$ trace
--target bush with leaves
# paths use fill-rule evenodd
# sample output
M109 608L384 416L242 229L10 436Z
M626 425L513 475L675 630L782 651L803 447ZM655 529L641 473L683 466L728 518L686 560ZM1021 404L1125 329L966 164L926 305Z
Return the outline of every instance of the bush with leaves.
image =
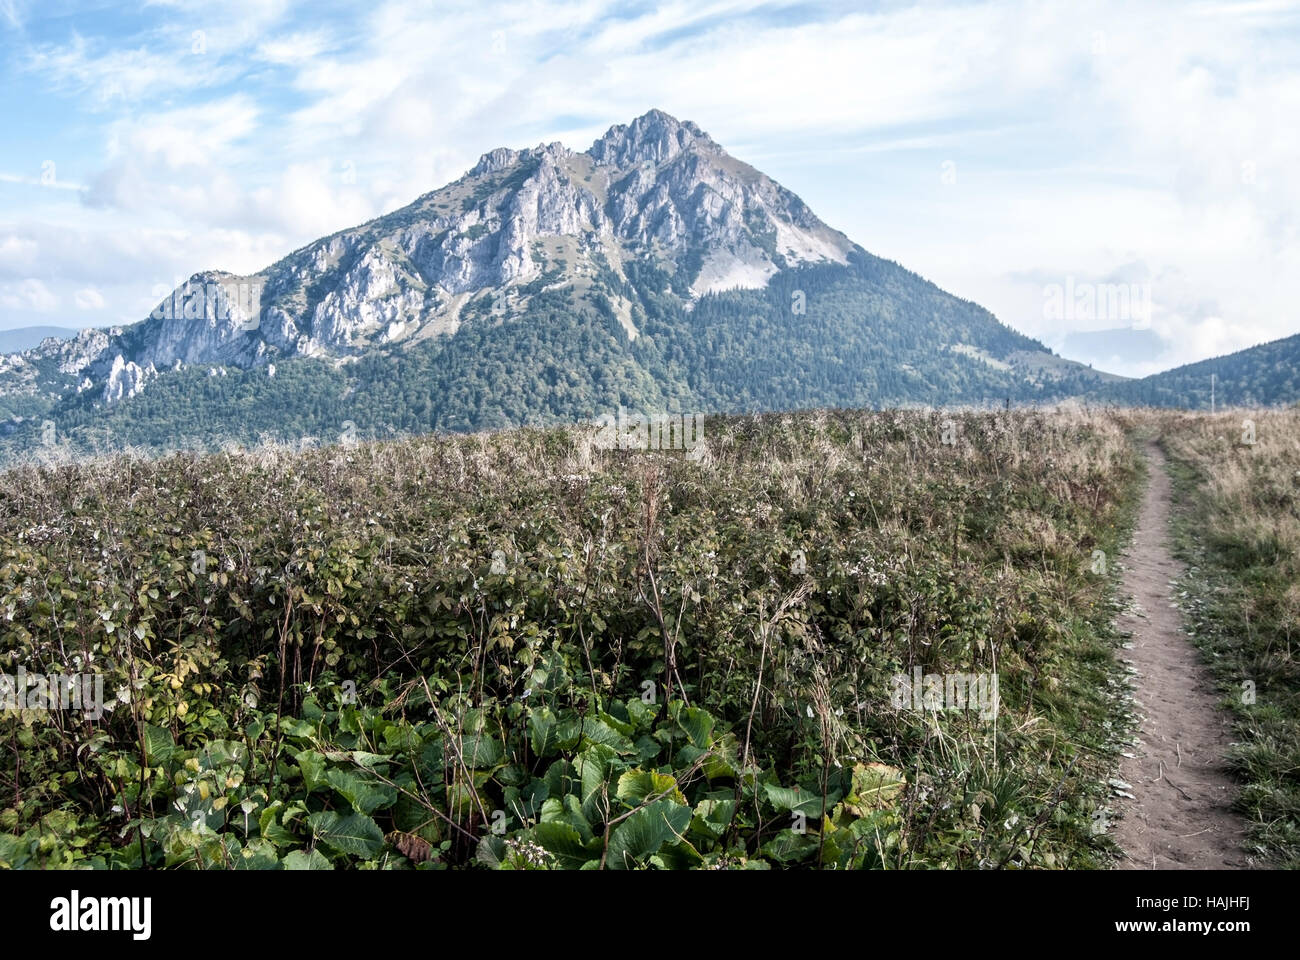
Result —
M1107 414L842 412L709 419L700 452L608 450L591 429L530 430L284 451L101 461L0 473L0 670L100 674L109 702L103 717L29 710L0 717L10 760L0 772L0 865L273 867L860 867L1087 866L1103 862L1109 844L1091 828L1125 732L1116 720L1112 580L1091 570L1095 550L1115 550L1132 506L1136 460L1122 424ZM926 674L997 674L1000 712L901 710L891 703L892 677L919 669Z

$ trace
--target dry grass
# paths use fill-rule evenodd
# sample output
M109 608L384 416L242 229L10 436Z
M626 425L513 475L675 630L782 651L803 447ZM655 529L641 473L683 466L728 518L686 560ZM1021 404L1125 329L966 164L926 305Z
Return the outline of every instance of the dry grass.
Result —
M1240 742L1230 759L1244 783L1241 802L1257 851L1287 866L1300 866L1300 669L1296 660L1300 638L1300 411L1234 409L1213 415L1177 413L1149 414L1149 422L1175 461L1180 503L1179 543L1191 567L1184 586L1184 604L1234 717Z

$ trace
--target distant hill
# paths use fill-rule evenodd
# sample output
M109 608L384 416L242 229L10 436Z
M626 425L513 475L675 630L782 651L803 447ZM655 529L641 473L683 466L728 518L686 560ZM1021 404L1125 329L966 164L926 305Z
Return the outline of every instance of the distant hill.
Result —
M29 326L0 331L0 354L14 353L36 348L45 338L70 339L77 335L78 329L53 326Z
M1214 397L1217 406L1261 406L1288 405L1300 402L1300 334L1223 356L1186 365L1140 379L1108 384L1090 392L1094 398L1119 404L1176 407L1198 410L1210 408L1212 376Z

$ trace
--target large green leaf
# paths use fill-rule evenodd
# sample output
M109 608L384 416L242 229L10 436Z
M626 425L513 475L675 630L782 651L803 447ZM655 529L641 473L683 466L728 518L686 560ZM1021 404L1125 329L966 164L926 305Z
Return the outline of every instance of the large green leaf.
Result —
M300 751L295 755L295 759L303 778L306 787L309 793L325 783L324 779L327 762L322 754L314 750L305 749Z
M600 711L598 715L598 719L607 725L625 738L630 738L635 732L635 728L634 724L624 721L613 715L604 711Z
M839 801L841 794L837 789L824 798L816 791L797 788L788 788L770 783L763 783L763 787L768 799L777 810L802 813L809 817L820 819L829 808Z
M583 814L590 821L603 821L607 813L606 805L609 801L605 794L613 795L613 790L610 781L613 768L617 760L617 755L611 747L595 744L586 748L574 761L581 783L581 801Z
M678 725L687 735L694 747L701 748L707 748L711 743L713 730L716 725L716 720L702 708L690 707L680 711L677 716Z
M544 780L534 779L523 788L508 787L504 794L506 812L522 821L531 821L537 819L543 804L549 796L549 788Z
M696 804L691 826L693 832L710 840L716 840L722 837L735 814L736 802L732 799L705 799Z
M797 833L791 829L786 829L777 834L774 838L763 845L761 852L766 856L783 863L796 862L815 856L821 843L819 836L811 831L803 834Z
M557 736L561 744L578 741L583 745L598 744L610 747L620 754L635 753L635 748L629 739L600 718L589 717L567 719L560 724L557 731Z
M239 851L239 856L233 858L232 867L237 870L272 870L281 868L281 863L273 845L265 839L254 838Z
M559 865L565 869L581 869L586 862L593 859L599 860L600 850L599 841L584 843L579 831L566 822L554 821L539 823L533 830L534 840L555 857Z
M499 868L507 852L504 839L496 834L487 833L479 842L476 852L476 859L481 865L493 869Z
M376 809L388 807L395 803L398 794L396 789L377 780L363 777L351 771L338 768L330 768L325 775L326 781L340 794L345 797L357 812L370 815Z
M28 844L25 838L16 837L0 833L0 869L18 869L25 865L29 860Z
M679 804L686 804L686 799L678 788L676 779L670 775L635 768L622 774L619 779L617 789L617 797L634 807L640 804L648 798L663 795Z
M548 796L557 797L580 789L580 782L575 768L566 760L560 759L553 762L547 770L544 777L548 790Z
M594 830L584 814L579 798L571 793L561 798L548 798L542 805L540 819L542 823L555 822L565 823L576 830L584 844L591 841L594 836Z
M674 870L688 870L698 868L703 862L703 857L688 840L676 843L667 843L662 846L657 853L650 858L650 863L659 869Z
M690 821L692 814L690 807L665 799L654 802L632 814L613 830L606 858L606 866L611 869L632 869L642 864L665 844L678 842Z
M336 762L342 762L350 760L363 767L372 770L379 764L390 762L392 758L387 755L376 754L361 750L339 751L330 750L325 753L326 758Z
M248 756L248 750L245 744L234 741L220 740L214 740L208 742L197 754L202 770L215 770L231 766L243 767L246 763Z
M709 756L704 765L705 776L711 779L735 779L739 765L739 747L734 733L728 732L719 736L713 737Z
M311 851L296 850L289 853L283 858L283 865L285 870L330 870L335 869L329 860L313 848Z
M467 768L479 770L489 769L501 762L504 752L500 741L484 733L469 733L464 736L461 742L462 758Z
M531 747L534 755L539 758L545 758L558 750L557 721L552 711L546 706L529 710L528 721L528 728Z
M157 766L174 756L176 745L171 733L167 728L146 724L144 733L147 766Z
M281 846L298 842L297 838L288 830L277 821L277 815L284 806L283 801L275 800L259 813L258 821L262 838L276 845Z
M863 764L859 763L853 767L850 792L845 799L845 807L856 816L865 816L869 811L893 806L907 783L905 776L898 768L879 763Z
M659 708L654 705L645 703L638 699L627 700L626 707L629 718L636 731L644 733L651 730Z
M317 837L338 852L367 859L374 858L383 847L384 839L382 831L370 817L359 813L342 816L332 810L313 814L307 819Z

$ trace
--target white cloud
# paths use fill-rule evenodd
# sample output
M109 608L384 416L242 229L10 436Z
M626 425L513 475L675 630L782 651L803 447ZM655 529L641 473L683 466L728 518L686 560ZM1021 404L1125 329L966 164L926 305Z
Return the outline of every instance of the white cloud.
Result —
M774 8L757 0L675 0L633 14L594 0L440 4L435 16L414 0L390 0L347 20L320 17L315 8L245 2L215 18L202 2L166 2L167 24L124 42L79 36L38 47L24 59L27 73L80 96L101 130L99 174L88 179L86 223L61 222L77 239L62 246L31 227L0 228L0 278L39 276L67 298L92 283L113 310L121 300L96 274L211 266L252 271L312 238L374 217L458 176L486 149L559 138L581 150L606 128L656 106L699 123L733 153L777 175L829 222L869 248L987 306L1008 323L1058 348L1072 328L1042 316L1043 277L1105 277L1126 263L1144 263L1155 304L1151 327L1169 346L1159 357L1131 357L1125 372L1138 372L1296 332L1300 182L1292 174L1300 143L1300 56L1295 3L1095 3L1085 7L1024 2L950 3L864 12L853 5ZM190 53L193 30L204 30L206 53ZM957 184L943 186L939 166L953 162ZM46 262L66 263L67 274L39 269ZM160 244L169 248L154 262L144 252Z
M8 26L15 29L20 29L22 26L22 20L16 0L0 0L0 17L3 17Z
M0 307L10 310L46 313L54 311L59 306L59 298L39 280L34 278L28 278L16 284L0 283Z
M96 290L92 288L85 288L77 292L75 296L75 303L78 309L85 310L91 310L102 309L105 304L103 296Z
M0 182L35 186L49 189L68 190L78 192L86 190L84 185L59 180L53 175L57 172L55 167L49 166L50 174L44 177L32 177L0 172Z
M301 66L322 55L334 46L334 42L326 31L322 30L290 32L272 37L259 44L256 51L257 56L268 63L285 66Z
M282 255L286 242L284 236L226 229L212 229L197 233L177 229L159 230L141 226L127 230L87 231L75 225L59 226L28 224L9 227L0 224L0 306L10 311L37 312L58 306L50 300L72 275L80 277L80 285L69 287L59 302L71 301L86 311L100 314L95 322L134 323L144 319L157 302L154 292L160 286L170 291L199 270L217 268L250 275ZM89 303L86 297L77 298L87 290L101 298L102 304Z
M169 36L153 38L151 45L128 48L114 48L92 42L75 33L70 42L61 46L42 46L31 50L24 65L27 72L47 78L52 87L81 95L85 103L98 109L111 108L176 91L198 91L216 82L229 79L234 73L229 67L223 69L216 58L193 54L193 38L176 33Z

